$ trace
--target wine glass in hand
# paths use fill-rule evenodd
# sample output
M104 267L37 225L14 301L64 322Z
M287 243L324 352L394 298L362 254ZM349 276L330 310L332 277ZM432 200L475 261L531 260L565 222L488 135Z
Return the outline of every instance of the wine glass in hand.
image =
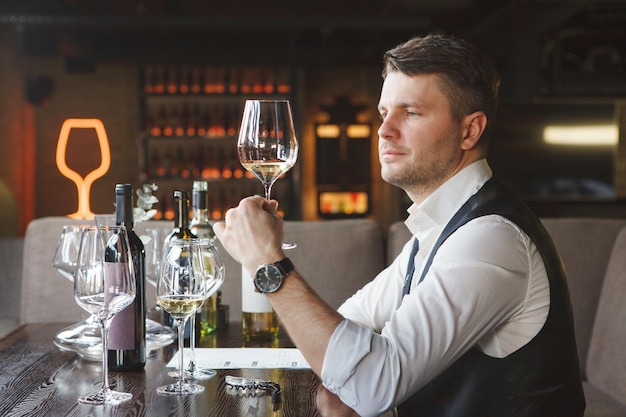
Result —
M292 168L297 159L298 149L298 144L295 132L290 104L288 100L247 100L245 104L238 141L238 151L239 159L243 167L254 174L264 184L266 200L270 200L272 186L279 177ZM282 244L284 249L295 247L293 243L286 242Z
M74 279L74 294L77 304L82 308L97 317L101 326L102 348L102 386L99 392L79 397L79 402L90 404L117 404L132 399L132 394L112 390L109 385L108 378L108 366L107 341L110 322L113 317L132 303L136 295L135 274L126 229L122 226L90 226L83 229L77 261L76 273Z
M185 379L183 354L184 348L184 330L185 324L189 318L203 303L206 297L207 283L201 243L200 239L173 239L168 242L164 250L157 286L157 303L174 318L178 329L179 351L179 377L176 383L158 387L156 393L173 395L196 394L204 391L204 386L188 383Z

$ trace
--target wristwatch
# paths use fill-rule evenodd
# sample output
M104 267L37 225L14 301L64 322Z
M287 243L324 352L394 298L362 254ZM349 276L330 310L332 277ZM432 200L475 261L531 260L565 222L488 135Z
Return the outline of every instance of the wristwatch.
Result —
M283 260L273 263L263 265L258 268L255 274L254 283L256 291L262 293L272 293L279 290L288 274L296 268L289 258L284 258Z

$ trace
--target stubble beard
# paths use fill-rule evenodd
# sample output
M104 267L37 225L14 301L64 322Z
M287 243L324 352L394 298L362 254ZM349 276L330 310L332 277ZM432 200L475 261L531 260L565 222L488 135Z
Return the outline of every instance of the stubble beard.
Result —
M455 164L457 156L453 154L446 154L437 156L433 159L429 158L422 161L395 169L391 167L383 168L381 172L381 176L383 180L393 185L402 189L408 193L417 193L421 194L433 191L449 178Z

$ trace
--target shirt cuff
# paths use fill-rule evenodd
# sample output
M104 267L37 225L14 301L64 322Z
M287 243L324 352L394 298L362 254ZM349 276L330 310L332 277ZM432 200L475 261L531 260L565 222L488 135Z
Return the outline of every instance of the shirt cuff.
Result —
M370 353L373 334L371 330L361 326L345 318L337 327L331 336L324 359L321 376L323 385L330 391L336 395L338 395L345 404L353 408L358 405L357 394L355 391L355 384L349 383L350 378L354 375L356 368L363 358Z

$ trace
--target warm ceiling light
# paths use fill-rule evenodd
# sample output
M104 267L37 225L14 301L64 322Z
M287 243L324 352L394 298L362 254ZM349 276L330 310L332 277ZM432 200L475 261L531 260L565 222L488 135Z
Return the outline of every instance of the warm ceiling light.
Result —
M93 219L94 214L90 209L90 189L93 182L97 179L105 175L110 166L111 158L108 138L102 121L98 119L66 119L61 128L57 145L56 158L57 166L62 175L63 175L75 183L78 191L78 211L67 216L76 219ZM95 129L100 146L101 158L101 165L86 175L84 180L80 174L68 167L66 161L66 150L70 132L74 128L90 128Z
M319 124L316 129L316 134L318 138L330 138L334 139L339 138L340 134L340 126L336 124Z
M543 135L544 142L549 144L566 145L600 146L615 145L618 143L618 127L615 125L582 125L578 126L547 126L544 128Z
M369 124L352 124L347 126L347 136L350 138L369 138L371 133L371 128Z

